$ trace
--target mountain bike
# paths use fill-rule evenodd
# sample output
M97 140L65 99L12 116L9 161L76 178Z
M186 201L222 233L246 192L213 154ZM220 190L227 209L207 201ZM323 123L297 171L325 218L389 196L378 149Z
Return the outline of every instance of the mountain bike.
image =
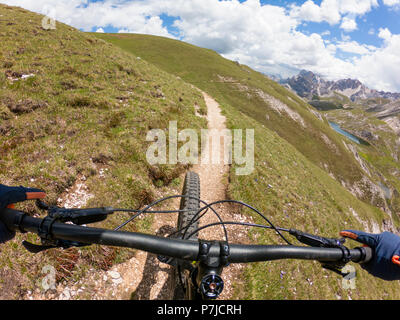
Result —
M93 244L133 248L157 255L159 260L174 267L178 279L174 299L193 299L209 300L218 299L224 288L224 282L221 276L223 269L234 263L247 263L285 259L319 260L322 267L335 272L342 276L348 276L341 270L348 262L367 263L371 258L373 253L370 247L358 247L351 249L344 246L345 239L328 238L296 230L277 227L262 213L248 204L235 200L224 200L208 203L200 199L200 185L199 176L193 172L187 172L185 179L182 195L175 195L159 199L139 210L119 209L110 207L79 209L70 209L50 206L40 200L36 200L37 207L48 212L44 218L35 218L24 212L8 208L0 211L0 218L10 230L35 233L42 239L40 245L23 241L23 245L29 252L36 253L54 248L66 248L86 246ZM178 213L177 226L175 231L166 236L159 236L142 233L121 231L122 228L142 214ZM247 245L230 243L227 230L227 225L239 225L274 230L287 245L273 245L257 244ZM268 223L260 224L230 221L223 221L213 206L225 202L236 203L253 210ZM131 212L132 216L113 230L85 226L88 224L103 221L116 212ZM201 230L213 226L222 226L225 240L211 240L199 239L198 235ZM181 198L179 210L157 210L151 209L162 202L174 198ZM201 226L199 224L201 218L210 211L220 221ZM307 246L295 246L282 234L286 232Z

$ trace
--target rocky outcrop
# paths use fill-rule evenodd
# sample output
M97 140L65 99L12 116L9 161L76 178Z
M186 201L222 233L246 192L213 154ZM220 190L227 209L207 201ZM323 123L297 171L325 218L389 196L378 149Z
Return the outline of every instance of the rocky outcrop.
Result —
M398 135L400 135L400 100L396 101L394 101L389 103L377 106L367 109L367 112L371 112L374 113L377 118L382 120L386 122L391 129Z
M396 101L394 101L386 104L380 105L367 109L367 112L376 112L375 116L380 119L383 119L388 117L392 117L397 115L400 114L400 100Z

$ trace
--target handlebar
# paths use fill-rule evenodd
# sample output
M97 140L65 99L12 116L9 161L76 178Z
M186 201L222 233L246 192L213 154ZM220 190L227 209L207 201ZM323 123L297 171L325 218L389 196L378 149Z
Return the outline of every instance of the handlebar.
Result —
M34 218L23 212L11 209L0 210L0 218L10 230L35 233L41 236L45 231L53 239L74 241L89 245L94 244L133 248L151 253L189 261L198 261L200 251L199 242L195 241L162 237L134 232L128 232L81 226L56 222L51 219ZM316 260L322 262L330 262L341 261L344 257L344 251L339 248L329 248L283 245L251 245L229 244L228 263L240 263L257 262L281 259L293 259ZM348 250L348 257L351 261L361 263L367 262L371 257L371 248L360 247ZM209 247L209 256L214 257L219 257L221 253L221 247L218 245Z

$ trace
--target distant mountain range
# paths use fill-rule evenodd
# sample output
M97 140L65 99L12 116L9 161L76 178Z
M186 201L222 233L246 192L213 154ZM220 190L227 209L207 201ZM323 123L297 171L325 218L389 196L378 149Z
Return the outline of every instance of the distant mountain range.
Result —
M302 70L298 75L285 79L278 79L275 75L273 80L277 81L288 88L296 92L300 96L312 100L317 96L320 97L327 97L332 96L336 93L346 96L354 102L364 99L375 98L381 98L393 101L400 99L400 93L395 93L380 91L368 88L357 79L343 79L335 81L329 81L324 79L320 76L310 71Z

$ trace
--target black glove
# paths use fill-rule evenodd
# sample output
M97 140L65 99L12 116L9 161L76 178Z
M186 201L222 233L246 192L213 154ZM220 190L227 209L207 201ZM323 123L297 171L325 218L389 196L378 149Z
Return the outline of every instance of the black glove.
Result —
M15 203L27 200L34 199L41 199L45 197L45 193L40 189L20 187L11 187L0 184L0 210L1 210ZM15 235L15 231L10 231L4 224L4 223L0 221L0 243L3 243L7 241L12 239Z

